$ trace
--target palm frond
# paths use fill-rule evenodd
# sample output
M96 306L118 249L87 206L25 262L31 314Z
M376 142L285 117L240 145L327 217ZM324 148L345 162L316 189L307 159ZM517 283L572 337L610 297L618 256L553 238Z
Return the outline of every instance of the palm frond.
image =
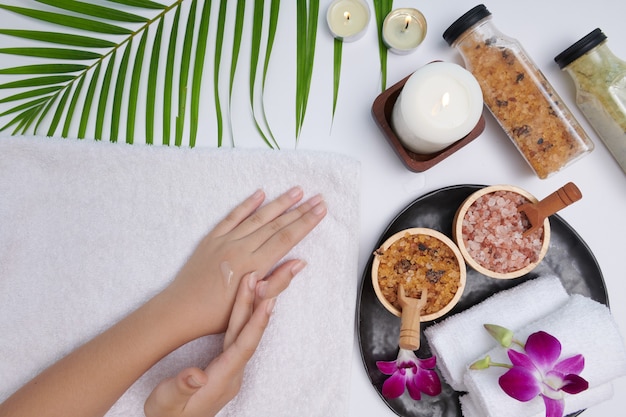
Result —
M341 71L342 56L343 46L343 40L335 39L334 42L334 48L333 71L333 91L332 114L332 119L334 122L334 118L337 104L339 88Z
M381 72L381 91L386 90L387 74L387 48L383 42L382 31L383 22L385 18L391 11L393 7L393 0L373 0L374 3L375 15L377 23L378 36L379 56Z
M261 48L261 43L263 32L264 12L265 4L264 0L255 0L253 15L253 23L251 41L250 72L249 73L249 99L252 116L255 127L260 136L269 147L279 149L278 144L267 121L263 99L268 67L275 37L280 3L280 0L271 0L269 16L269 23L267 33L267 40L265 50L265 56L262 74L261 75L261 98L260 102L261 108L261 120L257 119L256 104L256 93L255 89Z
M304 123L311 83L316 44L317 26L319 11L319 0L301 0L297 0L297 38L296 42L297 46L296 101L296 141L298 141Z
M181 146L195 146L201 114L202 85L210 76L205 69L209 48L213 47L213 102L215 109L217 147L222 146L225 127L220 87L228 99L228 114L232 143L234 147L232 103L248 10L253 14L249 78L252 118L259 134L269 148L279 148L268 122L264 103L268 70L277 32L280 0L255 0L254 7L246 8L246 0L237 0L236 7L228 8L228 0L170 0L166 2L146 0L23 0L17 5L0 4L0 12L36 20L39 26L47 25L46 30L28 30L20 28L0 28L0 35L15 38L9 47L0 47L0 54L22 57L19 66L0 68L0 116L9 120L0 125L0 131L68 136L132 143L138 140L140 128L145 131L145 142ZM302 130L311 85L319 12L319 0L297 0L296 144ZM220 71L228 54L230 59L228 84L221 82ZM225 36L232 36L232 50L223 50ZM333 115L336 107L336 83L333 104ZM260 96L256 95L255 86L260 86ZM216 18L212 18L214 5L217 12ZM214 20L217 27L209 30ZM255 110L255 101L261 105Z

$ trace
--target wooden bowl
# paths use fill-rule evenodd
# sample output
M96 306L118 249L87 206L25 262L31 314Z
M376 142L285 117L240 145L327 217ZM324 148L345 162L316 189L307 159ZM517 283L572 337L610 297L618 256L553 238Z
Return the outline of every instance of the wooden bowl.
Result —
M392 302L385 297L379 283L379 269L381 260L385 253L393 244L407 236L422 235L426 237L429 242L432 238L434 243L449 248L452 261L459 272L458 281L458 286L452 298L441 308L433 312L420 314L420 322L430 321L442 316L451 310L458 302L464 290L466 281L466 267L461 254L459 250L452 240L443 234L435 230L426 228L411 228L400 231L388 238L375 253L371 272L373 286L376 294L379 300L388 311L399 317L402 315L401 310L394 306ZM437 286L439 282L436 283L430 282L431 288L428 288L428 294L426 311L428 311L428 305L437 301ZM424 265L417 265L421 268L429 268ZM410 296L408 290L406 294ZM414 298L418 297L414 294Z
M550 235L550 224L547 217L543 224L543 229L534 232L541 237L542 241L539 250L535 249L536 259L524 266L514 270L496 271L490 269L483 264L487 262L479 263L471 254L466 241L463 237L463 221L472 205L480 198L486 195L500 191L509 191L524 197L526 200L537 203L537 199L530 193L518 187L510 185L495 185L480 189L469 196L460 206L455 215L453 223L453 237L466 263L476 271L486 276L498 279L511 279L520 277L530 272L542 261L549 247ZM489 253L489 251L481 251L481 253ZM527 256L524 261L525 263L528 258Z

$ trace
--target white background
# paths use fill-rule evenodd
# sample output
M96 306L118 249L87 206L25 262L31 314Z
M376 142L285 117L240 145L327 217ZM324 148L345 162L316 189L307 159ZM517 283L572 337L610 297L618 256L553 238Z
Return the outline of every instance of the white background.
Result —
M626 3L607 0L559 0L495 1L485 4L493 14L493 22L503 32L519 40L579 120L597 146L593 153L546 180L537 179L509 140L486 111L487 127L479 138L446 160L423 173L410 172L402 164L380 133L371 116L371 104L380 91L380 75L373 3L369 1L372 13L368 31L362 39L344 45L342 76L337 111L331 125L333 43L325 22L325 10L330 1L322 0L311 92L306 119L297 148L329 151L350 155L362 163L362 197L359 271L363 270L371 252L381 233L396 214L417 197L440 187L466 183L489 184L509 183L522 187L541 198L569 181L575 182L583 192L583 199L561 213L562 217L575 228L593 251L601 267L609 294L611 307L622 334L626 334L626 292L623 238L626 234L626 177L574 104L574 86L568 75L559 70L552 58L597 26L609 37L609 45L615 54L626 59L626 27L624 23ZM269 121L282 149L296 148L294 115L295 67L295 2L283 1L274 53L270 67L265 99ZM478 2L466 0L449 2L395 0L395 7L416 7L422 11L428 22L428 34L423 44L412 54L404 56L388 55L388 87L421 66L435 59L462 63L460 56L444 42L441 35L450 24ZM233 136L237 147L265 147L251 122L248 99L248 59L250 50L247 31L244 37L232 104ZM363 367L355 337L355 346L351 379L350 416L393 416L371 385ZM212 23L203 88L199 146L216 146L215 118L213 98L213 49L216 25ZM626 377L615 381L615 395L613 399L586 411L584 416L601 417L622 415L626 390ZM47 30L51 27L4 11L0 11L0 28L27 28ZM226 107L231 37L227 33L225 40L221 85L222 106ZM0 54L0 67L23 65L30 60ZM0 35L0 47L23 45L23 41ZM37 5L33 1L5 0L0 3L27 6ZM218 2L214 2L212 22L216 19ZM231 146L228 126L224 146ZM10 76L0 76L0 83L12 80ZM251 16L248 10L246 27L249 31ZM137 136L142 137L143 127L137 126ZM231 2L229 12L231 18L235 3ZM11 119L0 118L2 126ZM76 135L74 124L69 136ZM0 106L0 113L8 108Z

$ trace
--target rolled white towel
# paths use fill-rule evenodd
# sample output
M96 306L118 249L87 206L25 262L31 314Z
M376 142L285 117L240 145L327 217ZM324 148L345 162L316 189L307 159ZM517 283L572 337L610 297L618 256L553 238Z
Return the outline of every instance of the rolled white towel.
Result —
M626 350L617 326L608 308L604 305L578 294L571 296L566 304L554 312L514 332L517 340L525 341L530 334L542 330L556 337L562 344L561 359L581 354L585 357L585 366L580 375L589 382L589 390L575 395L566 394L565 400L566 410L575 411L589 407L605 399L608 392L604 386L619 377L626 375ZM465 383L480 417L531 417L545 412L543 400L539 397L527 402L520 402L507 395L499 386L498 378L506 371L502 368L493 367L483 370L468 370L465 375ZM493 362L510 363L505 349L498 347L486 353L491 357Z
M568 396L565 402L564 416L593 406L609 399L613 396L614 391L612 383L606 383L597 387L589 389L578 394ZM481 408L477 407L472 394L465 394L459 397L463 417L486 417ZM531 417L545 417L545 411L541 411Z
M465 372L470 364L478 357L498 344L483 328L483 324L493 322L497 317L497 324L512 329L520 328L555 310L567 301L568 294L557 277L550 275L530 280L512 288L495 294L482 302L437 324L426 328L424 332L432 351L437 357L438 367L447 383L456 391L467 391L463 378Z

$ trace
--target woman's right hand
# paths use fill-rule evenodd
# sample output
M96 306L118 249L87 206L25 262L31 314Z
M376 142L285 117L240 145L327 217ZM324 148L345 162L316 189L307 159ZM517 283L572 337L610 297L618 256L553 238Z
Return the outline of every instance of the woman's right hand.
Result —
M298 205L304 195L301 187L294 187L274 200L262 206L266 194L259 190L235 208L205 236L172 282L162 293L173 313L181 317L180 323L190 340L208 334L222 333L226 330L241 277L251 274L257 277L265 277L275 268L277 263L323 219L327 212L326 205L321 196L317 195ZM288 285L285 278L271 277L258 283L257 293L259 300L273 298ZM302 260L288 260L278 267L288 274L278 274L278 277L291 277L305 266Z

